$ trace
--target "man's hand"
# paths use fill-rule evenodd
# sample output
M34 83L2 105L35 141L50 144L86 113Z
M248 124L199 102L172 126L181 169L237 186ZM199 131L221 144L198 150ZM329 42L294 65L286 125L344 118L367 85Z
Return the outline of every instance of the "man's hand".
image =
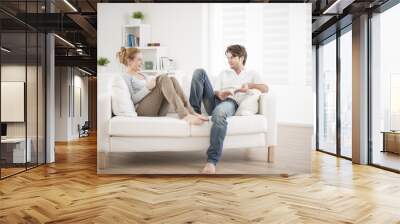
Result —
M156 84L156 79L154 78L149 78L146 83L146 87L150 90L154 88Z
M229 95L233 95L228 91L216 91L215 95L222 101L224 101Z
M262 92L260 93L264 93L268 92L269 89L267 85L266 84L262 84L248 83L248 88L251 89L258 89L258 90Z
M246 93L249 89L249 84L243 84L240 89L235 90L235 93L239 92Z

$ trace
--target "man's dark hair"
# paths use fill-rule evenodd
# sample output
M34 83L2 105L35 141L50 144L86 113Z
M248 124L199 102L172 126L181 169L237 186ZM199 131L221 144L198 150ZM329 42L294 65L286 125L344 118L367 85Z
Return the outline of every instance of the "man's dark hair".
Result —
M225 56L228 52L230 53L235 57L242 57L244 58L243 63L243 65L245 65L247 58L247 52L244 46L238 45L232 45L228 46L225 52Z

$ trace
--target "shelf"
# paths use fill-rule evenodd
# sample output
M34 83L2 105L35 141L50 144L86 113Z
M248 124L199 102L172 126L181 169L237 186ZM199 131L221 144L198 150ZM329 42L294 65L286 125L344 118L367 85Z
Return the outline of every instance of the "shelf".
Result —
M162 46L158 46L142 47L138 46L140 47L131 47L125 46L125 48L137 48L141 50L155 50L162 49L166 49L166 47Z
M139 72L148 73L174 73L177 71L175 70L142 70Z
M169 63L163 59L168 57L168 47L164 46L148 46L148 43L152 43L151 32L151 26L148 24L144 24L132 25L128 24L123 26L122 34L124 38L122 44L127 48L135 48L139 49L142 53L144 62L151 62L152 66L146 66L146 68L153 68L151 69L144 69L140 72L152 74L163 73L174 73L175 71L160 70L160 68L170 68L167 66L161 66L162 60L165 63ZM137 41L128 41L129 34L135 35L135 38L139 38L140 45L133 47L127 44L131 42L133 43Z
M132 25L128 24L123 26L125 28L135 28L148 27L149 25L150 24L146 24Z
M123 37L123 43L121 43L125 46L128 46L129 41L128 39L128 35L132 34L135 38L135 40L132 40L132 43L136 42L135 46L137 43L136 37L137 38L139 39L140 47L146 47L149 42L150 42L151 38L151 28L149 24L142 24L134 25L126 24L128 25L123 25L122 33Z
M163 46L148 46L146 47L139 47L140 50L152 50L165 49L165 47Z

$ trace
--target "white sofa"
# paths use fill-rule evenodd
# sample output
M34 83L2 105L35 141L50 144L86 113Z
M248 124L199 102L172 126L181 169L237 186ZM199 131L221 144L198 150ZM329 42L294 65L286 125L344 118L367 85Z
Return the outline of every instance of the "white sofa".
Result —
M211 121L207 122L200 126L190 125L185 121L177 119L175 115L163 117L132 117L112 116L111 99L111 87L113 78L115 74L109 73L99 73L97 77L97 96L98 100L97 105L97 139L98 161L98 173L102 173L106 168L110 166L107 159L110 152L140 152L201 150L205 153L209 145L209 137L211 125ZM248 116L235 116L228 118L228 126L227 135L225 139L223 151L240 148L254 148L265 150L265 160L269 162L273 161L273 152L277 142L277 128L275 99L271 93L260 95L259 104L259 114Z

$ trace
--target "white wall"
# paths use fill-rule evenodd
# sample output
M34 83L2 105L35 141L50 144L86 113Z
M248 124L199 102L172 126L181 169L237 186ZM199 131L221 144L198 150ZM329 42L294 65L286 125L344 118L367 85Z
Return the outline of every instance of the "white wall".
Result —
M75 99L75 105L73 109L76 112L72 114L73 116L71 127L72 127L71 134L74 138L78 138L79 136L78 130L77 128L78 124L83 125L85 121L88 121L88 77L86 76L81 76L82 72L77 74L75 72L74 79L74 84L75 90L74 94L78 94L77 92L77 88L80 89L81 93L80 101L81 109L81 113L79 113L78 102L79 99L75 96L71 96Z
M69 99L68 92L68 86L70 82L68 74L68 67L56 67L55 70L55 141L66 141L69 139L68 132L69 134L68 115L68 105L69 107L68 100Z
M145 17L143 23L151 25L152 35L151 41L161 43L161 45L169 47L169 56L177 62L177 66L185 74L191 74L195 68L207 66L204 56L204 51L208 48L204 47L206 43L203 37L206 28L203 14L206 12L206 4L181 4L167 3L163 4L143 3L119 3L115 4L111 3L98 3L97 39L98 53L98 57L107 57L111 62L107 68L113 71L121 71L122 67L116 59L115 55L119 50L123 43L122 34L122 26L128 24L128 17L135 11L142 11Z
M33 69L31 66L25 67L25 65L14 65L10 64L8 65L2 65L1 68L1 81L14 81L25 82L26 84L26 80L25 76L26 74L26 68L28 72L29 75ZM25 129L26 123L24 122L8 122L7 125L7 133L8 137L24 137L25 135ZM7 108L1 108L1 110L7 110ZM24 110L24 108L21 109Z
M32 158L36 161L36 153L38 153L39 163L43 163L44 161L45 130L44 103L44 75L41 67L33 66L28 65L28 66L17 64L3 64L1 67L1 81L15 81L24 82L26 85L26 108L22 107L20 112L26 112L27 118L25 122L7 122L7 137L25 137L25 133L31 141ZM10 110L10 108L1 108L1 110Z
M55 141L67 141L78 138L78 130L77 128L78 124L83 125L84 122L88 120L88 78L85 76L80 71L75 68L72 74L72 67L56 67L55 94ZM78 108L74 107L74 103L80 104L73 99L77 100L74 94L76 87L79 87L81 90L81 95L82 115L81 117Z
M37 116L36 112L37 106L41 107L43 105L37 105L38 101L36 93L37 89L36 87L37 83L36 76L36 66L29 66L25 67L25 65L15 65L9 64L7 65L2 65L1 70L1 81L13 81L24 82L27 86L27 122L8 122L7 131L7 135L10 137L21 137L25 136L25 126L28 125L28 138L31 134L36 136L37 128ZM27 74L28 82L25 81ZM7 108L2 108L2 110L7 110ZM44 136L38 136L42 138ZM24 108L21 109L24 110Z

